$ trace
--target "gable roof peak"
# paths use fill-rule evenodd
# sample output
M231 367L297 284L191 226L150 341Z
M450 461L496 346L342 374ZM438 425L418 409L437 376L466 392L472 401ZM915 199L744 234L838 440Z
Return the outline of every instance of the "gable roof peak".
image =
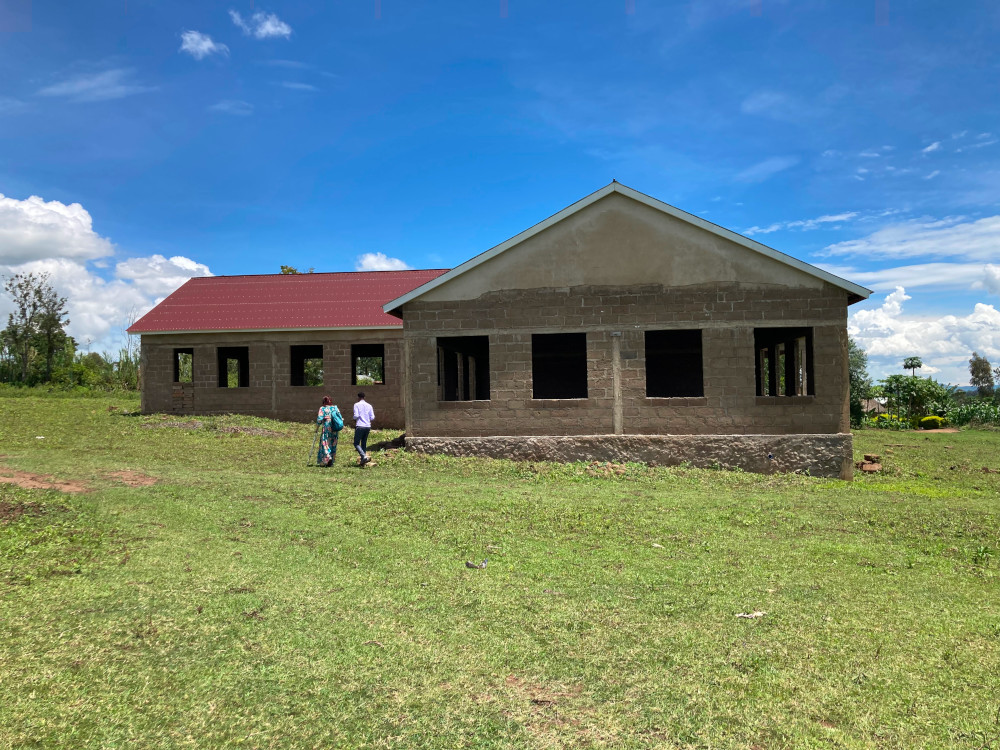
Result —
M504 242L484 252L384 305L383 309L390 314L405 304L465 273L614 193L622 195L743 247L789 266L848 292L849 305L868 298L872 294L870 290L726 228L684 211L625 185L614 179L610 183Z

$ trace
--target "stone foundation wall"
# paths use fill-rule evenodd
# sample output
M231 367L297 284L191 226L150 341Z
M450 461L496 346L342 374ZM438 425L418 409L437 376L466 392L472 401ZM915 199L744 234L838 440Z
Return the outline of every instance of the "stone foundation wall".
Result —
M382 428L404 428L402 330L377 330L142 335L141 351L142 409L144 413L165 412L184 414L238 413L294 421L309 421L313 419L324 395L330 396L349 420L357 392L363 389L376 412L376 426ZM351 346L357 344L384 344L384 385L352 385ZM292 386L290 348L294 345L323 345L324 384L320 386ZM218 347L249 347L250 371L249 387L221 389L218 385ZM193 348L193 383L174 383L174 349Z
M515 435L800 434L848 432L849 428L847 349L847 292L828 284L819 288L761 284L721 283L678 288L654 284L624 288L590 286L491 292L473 300L410 302L403 307L407 370L409 375L407 433L415 437ZM813 336L813 395L789 397L757 397L754 329L760 327L811 327ZM698 329L702 331L704 396L695 398L646 398L645 330ZM588 395L585 399L539 400L532 398L532 333L586 333ZM487 335L489 343L490 399L475 401L439 401L437 336Z
M406 448L420 453L497 458L514 460L567 462L584 461L640 462L655 465L671 466L687 463L695 467L737 469L758 473L803 472L813 476L851 480L853 476L853 449L852 434L825 435L806 434L786 435L705 435L623 436L619 435L504 437L406 437Z

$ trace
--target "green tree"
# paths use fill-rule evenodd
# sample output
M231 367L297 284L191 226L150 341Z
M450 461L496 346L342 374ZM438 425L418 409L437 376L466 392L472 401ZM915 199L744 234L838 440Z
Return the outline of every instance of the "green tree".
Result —
M66 334L64 328L70 322L66 315L66 297L60 297L48 283L47 279L41 284L40 297L41 308L38 320L38 328L36 349L40 350L45 359L45 369L44 382L50 382L52 377L52 367L55 356L65 349L69 338Z
M995 384L989 360L979 355L974 351L972 357L969 361L970 380L970 384L976 387L980 397L986 398L993 395Z
M280 273L284 275L300 275L303 273L294 267L289 265L285 265L281 264L280 267ZM311 274L315 272L315 268L309 268L305 273Z
M906 369L911 370L911 376L915 377L915 370L921 368L923 364L921 358L915 356L906 358L903 363L903 368Z
M13 299L14 311L9 314L7 327L4 332L4 336L9 345L17 364L18 378L23 384L28 378L29 368L35 352L33 346L39 333L39 322L44 310L43 286L47 286L48 274L19 273L9 277L4 277L4 291Z
M854 339L849 337L848 345L849 380L850 388L850 411L852 424L859 425L864 415L863 400L871 398L872 382L867 370L868 357L866 352Z
M888 401L887 405L889 412L911 420L931 415L943 416L949 406L954 403L955 387L941 384L929 377L925 378L906 377L905 375L894 374L880 382L882 390Z

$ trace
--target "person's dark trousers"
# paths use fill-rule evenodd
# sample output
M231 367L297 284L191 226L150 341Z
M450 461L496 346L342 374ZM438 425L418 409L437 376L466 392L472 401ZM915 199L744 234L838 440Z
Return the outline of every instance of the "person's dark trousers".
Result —
M354 436L354 445L355 449L363 460L365 458L367 450L367 440L371 428L367 427L359 427L355 429Z

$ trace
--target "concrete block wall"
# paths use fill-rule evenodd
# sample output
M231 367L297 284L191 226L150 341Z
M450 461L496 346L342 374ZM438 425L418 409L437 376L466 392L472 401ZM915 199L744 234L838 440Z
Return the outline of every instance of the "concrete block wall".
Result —
M296 421L312 421L324 395L330 395L349 421L358 390L364 390L376 413L376 427L404 427L402 339L401 329L371 329L354 331L226 333L143 335L141 349L142 409L144 413L163 412L194 414L237 413ZM324 346L324 384L320 386L291 386L290 346L307 344ZM384 385L352 386L351 347L355 344L384 344ZM218 382L217 348L245 345L249 349L250 377L249 388L219 388ZM174 349L193 348L193 383L173 383Z
M403 306L404 336L409 382L407 390L407 431L413 437L473 437L498 435L815 434L849 432L846 317L848 292L832 286L793 288L787 286L731 283L672 288L655 285L625 288L588 287L490 292L475 300L436 302L415 301ZM756 390L754 327L809 327L813 328L814 395L794 397L757 397ZM704 396L697 398L646 398L644 330L702 329ZM569 400L536 400L532 398L531 334L581 331L587 334L588 398ZM436 338L450 335L486 335L490 341L490 401L448 402L438 400Z

